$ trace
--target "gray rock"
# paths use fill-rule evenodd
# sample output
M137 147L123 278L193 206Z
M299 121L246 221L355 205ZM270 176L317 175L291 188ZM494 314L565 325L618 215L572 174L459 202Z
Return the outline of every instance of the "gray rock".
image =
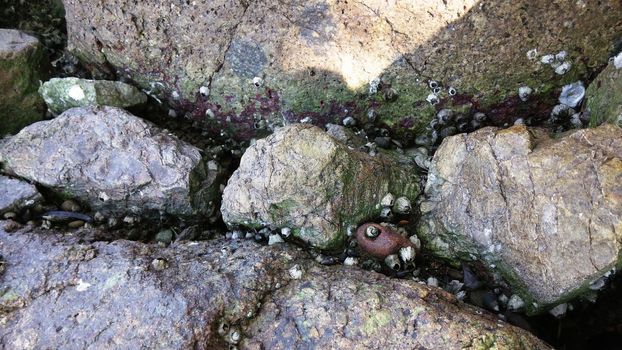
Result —
M65 0L69 49L87 62L127 74L143 88L206 121L209 127L220 132L224 129L240 137L251 138L256 131L253 126L258 117L270 124L300 121L307 118L315 124L338 123L349 117L367 121L368 110L373 107L378 121L397 131L394 136L409 140L429 123L437 110L425 101L430 94L447 108L488 112L490 119L502 124L510 118L528 118L543 108L528 108L548 101L536 95L548 96L567 83L586 79L605 63L622 29L619 17L622 6L617 0L560 2L519 0L488 6L476 0L449 0L441 3L431 2L395 1L387 5L371 0L346 2L252 1L223 0L180 2L176 0L110 1ZM563 58L557 71L571 69L559 77L552 66L541 64L538 57L548 54L555 60ZM516 99L517 88L527 81L534 92L527 103ZM432 94L428 79L437 80L438 94Z
M545 344L523 330L501 322L494 316L458 302L453 296L441 290L353 268L320 267L302 252L290 246L271 247L248 241L217 240L187 243L175 243L167 248L122 240L112 242L94 241L94 230L81 229L77 234L62 235L55 232L23 230L10 234L3 231L4 222L0 221L0 254L5 272L0 271L0 337L5 347L22 349L45 348L79 349L86 348L225 349L238 341L241 348L352 348L363 344L371 348L389 348L393 349L482 347L548 349Z
M611 125L606 125L599 128L575 131L559 138L551 139L541 130L517 126L507 129L485 128L471 134L459 135L445 139L434 156L425 191L427 199L420 207L423 215L418 234L428 248L440 255L452 259L481 258L494 271L501 273L525 302L528 311L535 312L569 299L585 291L590 283L620 265L618 257L622 249L622 177L622 129Z
M248 241L241 241L236 244L222 240L174 244L166 248L122 240L111 242L93 241L87 237L94 232L83 229L74 234L64 235L48 231L30 232L27 228L10 235L2 230L4 222L0 221L0 259L4 259L5 272L0 274L0 340L6 349L26 349L49 348L59 349L110 348L139 349L226 349L226 332L221 336L218 332L220 324L231 329L243 323L260 309L262 300L280 285L285 286L290 279L288 269L295 265L303 253L292 248L282 247L275 249Z
M326 124L326 132L333 137L343 143L349 146L356 148L363 146L367 142L364 138L356 134L353 130L341 125L333 124Z
M50 111L56 114L59 114L73 107L101 106L128 107L145 103L148 100L146 95L133 86L119 81L91 80L70 77L68 78L54 78L44 83L39 89L39 93L46 103Z
M388 192L414 200L419 193L418 176L409 166L400 165L391 157L379 154L374 157L346 146L317 127L301 124L296 124L279 129L272 135L259 141L247 149L241 160L240 167L234 173L224 191L221 212L226 223L231 226L240 225L251 227L269 226L273 228L292 227L292 234L312 246L328 250L338 249L344 243L347 227L377 217L380 213L380 201Z
M219 172L206 169L199 150L154 125L115 107L86 107L70 109L53 120L39 122L29 126L3 144L0 149L0 159L6 171L53 189L64 196L77 199L90 205L91 209L104 213L146 215L156 215L160 213L187 216L194 214L213 215L219 194Z
M0 29L0 137L8 133L15 133L28 124L42 119L45 111L43 102L37 93L39 81L42 77L42 67L45 61L43 48L35 37L19 31L10 29Z
M264 304L260 313L245 330L247 336L241 347L252 349L289 349L293 348L338 349L462 349L466 348L481 349L549 349L547 345L526 332L498 321L495 316L482 313L475 308L458 302L452 295L438 288L430 287L406 280L390 279L382 275L353 268L313 266L306 271L300 280L290 282L286 287L278 291Z
M612 123L622 127L622 67L617 67L614 59L592 82L588 87L586 94L586 110L589 116L589 126L595 127L604 123ZM622 61L622 53L615 56Z
M24 181L3 176L0 175L0 214L10 211L18 211L25 207L32 206L42 200L42 197L34 185Z

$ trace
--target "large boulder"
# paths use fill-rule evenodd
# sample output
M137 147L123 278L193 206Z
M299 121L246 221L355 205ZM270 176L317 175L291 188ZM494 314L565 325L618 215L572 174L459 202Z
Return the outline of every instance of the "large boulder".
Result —
M548 116L559 88L568 83L584 79L605 63L622 27L619 17L622 7L619 1L503 1L450 0L441 2L401 1L386 2L377 0L349 1L235 1L230 0L182 2L166 0L96 2L84 0L65 0L69 48L86 62L115 70L137 81L143 88L206 121L217 130L227 126L240 138L249 138L255 133L254 123L262 118L279 125L284 120L292 123L308 117L319 125L353 116L364 122L370 114L406 136L423 128L431 119L437 108L451 107L467 115L477 111L489 112L490 119L498 123L507 122L510 117ZM430 80L438 82L440 103L433 107L426 100L431 91ZM530 86L533 95L526 103L518 97L520 86Z
M141 348L164 349L227 349L224 338L259 310L263 298L291 279L288 270L294 266L303 254L293 249L275 249L249 241L234 243L221 240L175 244L167 248L122 240L111 242L93 241L87 237L97 233L86 230L66 235L48 231L31 232L28 228L9 234L1 230L4 222L0 222L0 339L6 349L26 349L53 348L57 349L110 348L136 349ZM227 326L231 328L219 335L218 330Z
M49 110L56 114L59 114L73 107L102 106L125 107L129 107L142 104L147 101L147 96L132 85L117 81L93 80L74 78L54 78L44 83L38 90L41 96L47 104Z
M622 52L613 57L608 65L594 80L587 89L586 94L587 99L586 104L586 111L590 116L590 126L594 127L607 122L622 126Z
M521 330L511 327L492 316L457 301L454 296L437 288L432 288L412 281L386 278L382 275L353 268L336 267L322 268L314 266L304 273L302 279L291 282L267 300L258 316L252 321L246 330L248 338L242 345L251 349L289 349L293 348L322 349L353 349L357 348L376 349L549 349L547 345Z
M418 234L430 250L449 259L481 259L494 271L499 272L526 301L529 311L534 312L570 299L584 291L601 277L620 267L620 254L622 247L622 130L616 126L605 125L597 128L574 131L562 137L551 138L541 130L515 126L505 130L489 127L470 134L462 134L446 139L434 155L425 190L427 200L421 204L422 217Z
M17 30L5 29L0 29L0 138L8 133L15 133L28 124L43 119L45 110L43 101L37 93L39 81L43 76L44 52L37 38Z
M0 214L10 211L18 211L26 207L32 206L42 200L43 198L34 185L22 180L15 179L0 175Z
M401 164L391 157L380 154L373 156L350 148L317 127L303 124L294 124L277 130L273 135L258 141L246 150L239 166L230 179L224 191L221 210L224 221L230 226L239 225L251 227L291 228L294 236L315 247L327 250L337 250L345 241L347 229L380 215L379 201L389 192L397 196L405 196L413 202L419 193L418 177L412 166Z
M220 183L220 171L216 163L209 167L203 160L199 149L178 139L169 133L119 108L109 107L86 107L70 109L53 120L38 122L26 128L0 145L0 160L6 173L14 174L47 187L66 197L76 198L90 205L91 209L114 214L132 213L148 216L162 213L185 216L196 214L212 215L217 208Z
M250 241L219 240L173 244L167 248L122 240L111 242L93 241L93 230L82 230L75 234L64 235L48 231L33 231L28 228L9 234L2 230L4 222L0 221L0 338L7 349L61 348L65 349L100 348L209 349L231 349L235 343L249 349L270 348L343 348L363 344L376 348L409 349L420 347L445 349L474 348L507 348L548 349L547 345L525 331L459 302L451 295L439 289L352 268L335 267L321 268L302 252L290 246L271 247Z

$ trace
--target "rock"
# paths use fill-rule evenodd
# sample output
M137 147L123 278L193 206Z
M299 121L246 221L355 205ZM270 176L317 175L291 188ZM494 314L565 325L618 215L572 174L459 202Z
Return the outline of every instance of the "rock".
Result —
M45 101L50 111L56 114L59 114L73 107L103 106L124 107L128 107L142 104L147 101L147 95L131 85L118 81L92 80L69 77L70 78L54 78L46 82L38 89L41 96Z
M185 216L196 214L205 215L214 215L219 194L220 172L208 170L203 161L199 150L154 125L115 107L85 107L70 109L53 120L39 122L29 126L0 146L0 162L4 163L5 171L22 177L52 189L66 197L74 198L89 205L92 210L104 213L157 216L161 213Z
M500 125L509 122L508 118L546 117L548 107L554 106L558 89L567 83L586 79L606 61L622 28L619 16L622 6L618 1L538 2L523 0L500 4L470 0L452 0L441 3L393 2L388 5L370 0L341 2L310 1L304 4L294 1L219 1L181 3L169 0L95 2L83 0L65 0L69 49L88 62L126 74L147 90L206 122L206 127L215 131L228 130L241 139L254 137L257 119L268 121L267 125L301 121L307 118L317 125L340 122L349 117L367 121L371 109L377 120L391 127L407 141L411 133L422 130L441 106L469 113L488 112L491 121ZM525 83L535 91L526 103L520 100L517 88ZM425 100L430 94L440 102L434 107ZM539 58L548 54L552 57L550 64L542 64ZM427 84L435 80L438 93ZM569 67L563 76L556 73Z
M589 115L589 126L595 127L606 122L622 126L622 66L618 68L615 64L615 60L612 60L609 64L592 82L588 87L586 94L586 110ZM617 55L622 61L622 53Z
M418 233L427 248L446 258L481 259L495 272L499 272L523 300L529 312L536 312L582 294L592 282L620 265L618 257L622 248L622 130L616 126L605 125L594 129L578 130L552 140L543 130L515 126L504 130L488 127L468 135L462 134L446 139L434 155L425 190L426 200L421 205L422 218Z
M24 181L0 175L0 214L1 214L11 211L18 211L25 207L33 206L42 200L42 197L34 185Z
M326 131L329 135L343 143L354 148L357 148L365 145L366 141L364 137L357 135L353 130L343 126L335 124L326 124Z
M549 349L547 345L526 332L498 321L494 316L477 312L474 308L458 302L451 294L407 280L389 279L379 274L352 268L315 266L306 271L302 280L294 281L275 293L263 306L261 311L245 330L248 337L242 342L242 347L252 349L287 349L296 348L349 349L358 348L381 349L461 349L466 348Z
M217 331L221 323L231 328L244 322L258 311L264 298L281 285L286 285L290 279L288 271L304 253L283 246L275 249L248 241L241 241L235 245L230 241L219 240L174 244L167 248L122 240L111 242L93 241L87 237L94 231L82 229L76 234L63 235L52 231L30 231L26 229L10 234L0 230L0 255L6 269L0 276L0 332L3 346L12 349L52 348L59 349L95 348L226 349L226 344Z
M94 230L81 230L79 234L62 235L55 232L23 230L10 234L0 230L0 254L4 271L0 273L0 339L7 348L108 348L227 349L228 343L238 343L241 348L351 348L361 344L371 348L390 348L394 349L483 347L545 349L550 347L525 331L499 321L496 317L461 303L442 290L353 268L321 267L292 246L271 247L250 241L216 240L173 244L167 248L122 240L111 242L95 241L90 237Z
M277 130L273 135L259 141L247 149L241 160L240 166L231 177L224 191L221 209L224 221L230 226L240 225L250 227L269 226L273 228L292 228L292 235L317 248L331 250L339 249L345 241L347 228L377 217L380 213L380 201L388 192L414 200L419 193L418 177L409 166L399 164L389 156L379 155L372 157L365 153L351 149L316 127L302 124L294 124Z
M43 119L45 110L43 102L36 92L42 77L42 67L44 63L44 51L38 40L34 37L18 30L6 29L0 29L0 137L8 133L15 133L28 124Z

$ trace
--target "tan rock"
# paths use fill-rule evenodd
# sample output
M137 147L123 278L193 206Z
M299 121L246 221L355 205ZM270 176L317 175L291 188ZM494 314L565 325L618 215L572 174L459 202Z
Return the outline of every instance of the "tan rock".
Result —
M464 134L446 139L434 156L425 191L428 198L422 207L423 214L419 235L426 243L427 247L446 257L481 258L505 277L525 300L532 311L570 298L618 265L622 234L622 130L616 126L605 125L598 128L575 131L553 140L540 130L529 130L522 125L507 129L485 128L468 135Z
M223 219L227 224L254 227L290 228L294 236L315 247L330 250L338 249L345 242L346 232L349 226L356 226L379 215L381 208L378 204L388 192L414 200L420 192L418 178L411 165L399 164L395 158L381 154L374 156L348 147L317 127L301 124L295 124L278 130L272 135L259 141L247 149L241 160L240 166L231 177L224 191L221 209Z

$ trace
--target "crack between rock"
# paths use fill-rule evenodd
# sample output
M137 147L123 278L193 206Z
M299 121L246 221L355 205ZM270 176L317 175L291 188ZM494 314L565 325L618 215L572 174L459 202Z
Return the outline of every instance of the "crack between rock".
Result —
M237 34L238 28L246 19L246 14L252 3L248 3L242 0L240 2L244 9L240 17L240 19L232 28L230 37L223 54L221 63L220 61L213 73L209 76L208 81L208 86L210 89L205 97L206 100L211 94L211 86L213 78L217 75L221 73L221 71L225 64L228 53Z

